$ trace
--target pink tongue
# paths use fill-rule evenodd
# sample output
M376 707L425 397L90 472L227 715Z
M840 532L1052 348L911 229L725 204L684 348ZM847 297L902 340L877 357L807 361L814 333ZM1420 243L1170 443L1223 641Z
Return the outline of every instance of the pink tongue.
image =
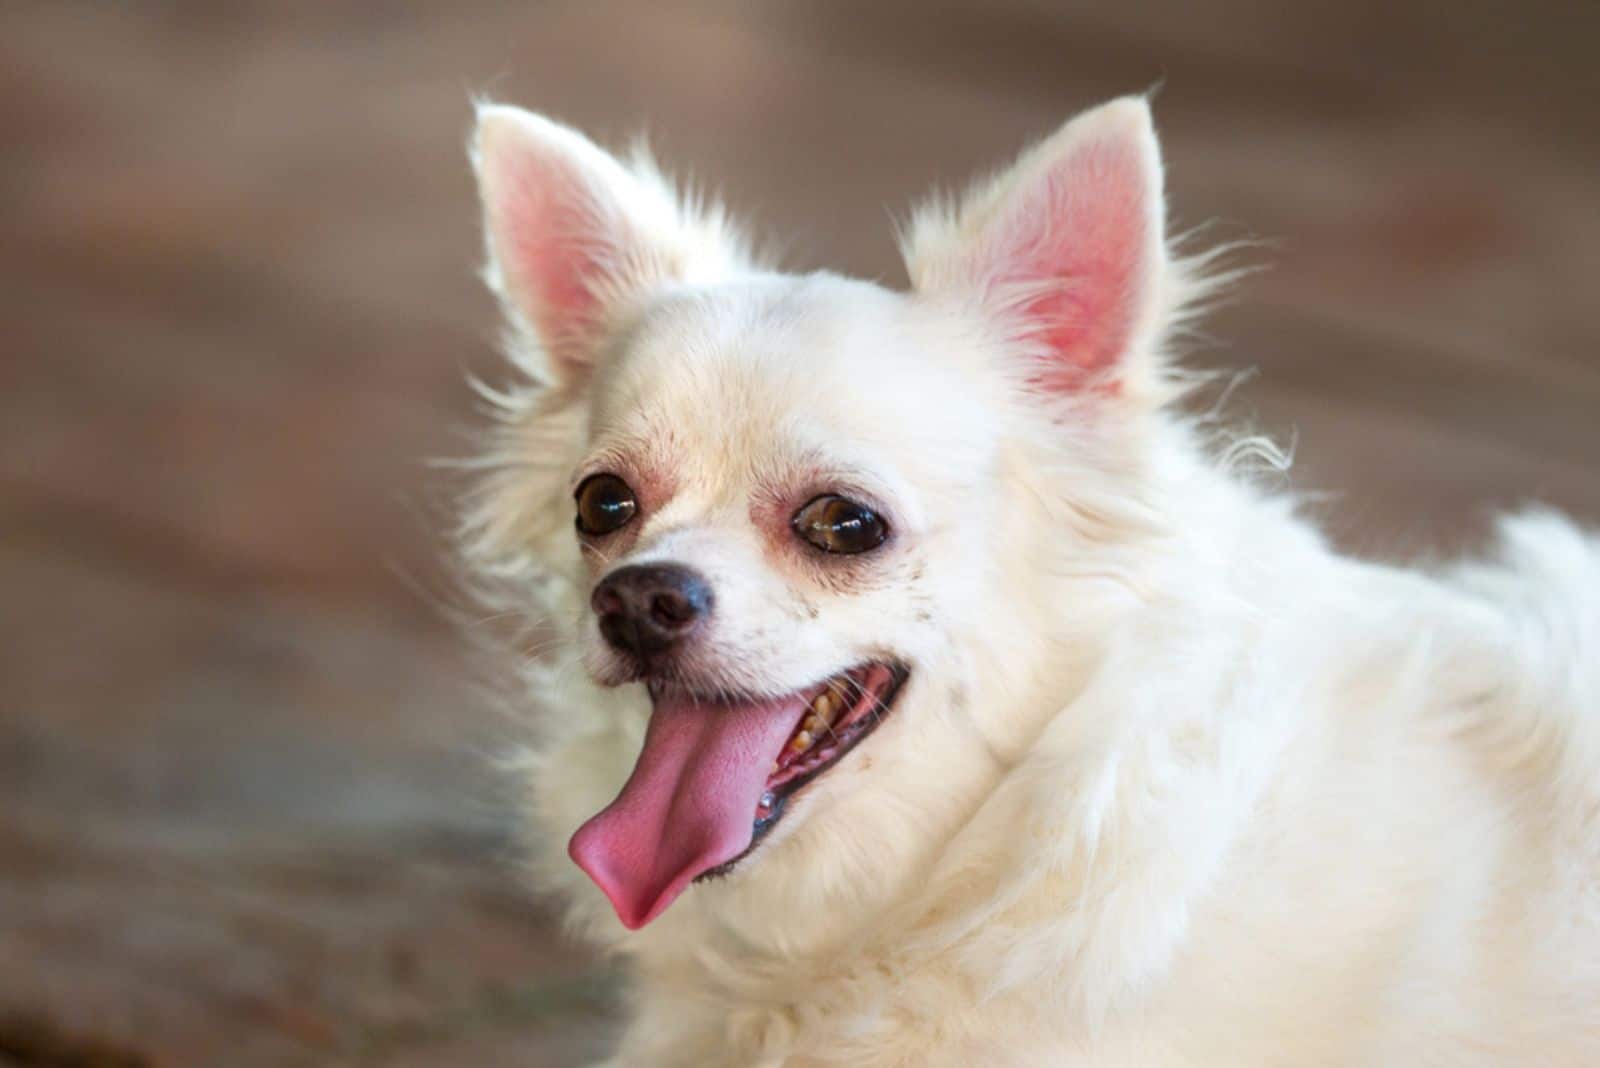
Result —
M577 830L569 845L569 855L608 896L621 922L631 930L642 927L663 912L695 877L738 856L751 844L754 816L773 763L798 722L804 703L798 696L775 702L744 705L703 705L681 699L662 699L653 710L638 763L616 800Z

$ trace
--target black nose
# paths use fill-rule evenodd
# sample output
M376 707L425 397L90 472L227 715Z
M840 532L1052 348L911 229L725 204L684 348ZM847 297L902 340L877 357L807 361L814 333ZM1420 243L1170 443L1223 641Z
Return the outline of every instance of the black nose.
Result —
M665 652L693 632L711 612L712 594L708 583L692 569L672 564L626 566L609 574L596 587L591 598L601 634L611 646L644 659Z

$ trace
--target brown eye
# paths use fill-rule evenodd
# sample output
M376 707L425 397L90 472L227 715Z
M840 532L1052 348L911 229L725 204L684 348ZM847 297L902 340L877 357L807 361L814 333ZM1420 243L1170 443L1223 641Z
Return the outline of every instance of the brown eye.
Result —
M626 525L637 511L637 501L633 492L623 480L612 474L602 473L587 478L577 489L575 497L577 507L576 526L580 533L589 536L598 536L611 533Z
M889 533L886 523L867 506L836 495L824 495L813 500L798 511L792 522L793 528L800 537L818 548L831 553L848 554L862 553L874 549L883 543Z

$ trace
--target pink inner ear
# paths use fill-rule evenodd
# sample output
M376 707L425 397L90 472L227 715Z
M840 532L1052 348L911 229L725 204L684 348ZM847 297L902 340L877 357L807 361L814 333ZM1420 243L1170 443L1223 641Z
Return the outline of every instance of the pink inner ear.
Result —
M1022 303L1018 311L1030 336L1044 343L1050 360L1032 379L1042 389L1065 392L1080 387L1087 378L1103 378L1111 389L1116 384L1110 375L1131 344L1147 286L1151 191L1139 144L1131 140L1101 139L1082 145L1052 167L1002 222L1006 233L991 251L1000 283L1040 294Z
M593 192L571 168L549 159L523 159L508 177L501 207L502 265L525 298L524 306L536 320L534 324L557 359L573 359L570 347L579 342L596 314L598 300L595 285L614 257L619 236L607 231L621 220L605 218Z

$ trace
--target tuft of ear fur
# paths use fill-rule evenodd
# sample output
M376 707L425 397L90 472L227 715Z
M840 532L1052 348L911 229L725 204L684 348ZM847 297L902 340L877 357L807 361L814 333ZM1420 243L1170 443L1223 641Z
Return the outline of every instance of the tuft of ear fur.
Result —
M1125 97L1085 112L1027 151L1007 171L977 184L953 205L936 200L916 210L902 240L902 251L914 289L920 293L976 302L1037 360L1026 375L1031 386L1052 395L1073 395L1093 390L1146 393L1157 377L1154 352L1163 324L1181 310L1182 271L1174 271L1165 248L1161 160L1148 105L1142 97Z
M471 155L480 185L488 258L485 279L501 299L523 346L535 349L535 374L565 385L583 380L592 366L606 334L655 290L675 282L711 281L741 266L747 258L723 211L680 198L642 149L626 165L569 127L516 107L485 103L479 105Z

